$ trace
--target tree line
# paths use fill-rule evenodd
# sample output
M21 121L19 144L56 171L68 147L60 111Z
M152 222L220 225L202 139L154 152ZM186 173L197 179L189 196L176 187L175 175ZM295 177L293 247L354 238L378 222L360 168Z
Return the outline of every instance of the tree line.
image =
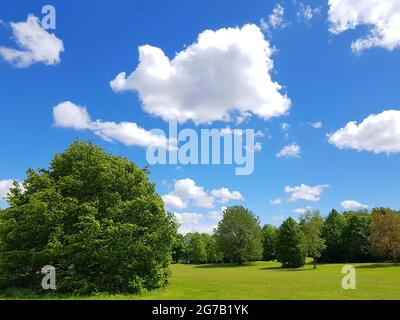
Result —
M313 259L314 268L320 262L333 263L393 261L397 264L400 254L400 212L387 208L375 208L370 212L366 210L338 212L334 208L324 220L319 211L309 211L302 215L298 222L291 218L286 219L278 228L268 224L261 227L259 218L250 211L242 206L235 206L225 209L222 219L212 235L196 233L189 233L185 235L179 235L175 238L173 246L173 261L185 263L239 263L258 260L277 260L286 268L295 268L304 266L308 256Z
M9 207L0 211L0 292L12 288L25 288L41 292L42 268L48 264L56 269L57 291L73 294L87 294L97 292L122 293L138 293L167 285L170 274L169 266L171 262L196 263L238 263L263 259L280 261L284 267L294 268L304 265L307 256L312 257L315 262L358 262L380 260L392 260L397 263L400 253L400 213L387 208L376 208L372 212L362 211L340 213L333 209L324 220L318 211L307 212L298 222L289 217L279 228L269 225L261 227L259 218L243 206L233 206L224 210L223 218L212 235L195 233L189 233L184 236L177 234L178 226L172 213L166 212L161 196L157 194L155 184L149 181L147 168L142 169L127 159L106 153L102 148L90 143L75 141L62 153L54 155L48 169L28 170L21 190L17 182L7 197Z

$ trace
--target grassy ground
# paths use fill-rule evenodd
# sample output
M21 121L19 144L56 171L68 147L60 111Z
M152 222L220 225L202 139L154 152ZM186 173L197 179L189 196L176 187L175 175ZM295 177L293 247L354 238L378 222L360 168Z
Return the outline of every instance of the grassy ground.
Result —
M85 299L159 299L163 300L176 299L191 299L195 300L208 299L400 299L400 266L394 266L390 264L352 264L356 267L357 277L357 290L344 290L340 287L343 276L341 272L343 264L320 265L317 270L313 270L310 264L304 268L292 270L281 269L280 264L273 262L256 262L240 266L232 265L171 265L172 273L171 282L166 288L153 291L139 296L132 295L122 296L98 295L90 297L79 297ZM62 298L72 299L76 297L31 295L26 292L17 292L4 298Z

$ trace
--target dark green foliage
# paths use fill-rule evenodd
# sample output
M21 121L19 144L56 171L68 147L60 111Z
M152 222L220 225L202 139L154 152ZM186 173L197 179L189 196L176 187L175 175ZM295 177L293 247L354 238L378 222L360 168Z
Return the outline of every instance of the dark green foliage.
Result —
M369 214L365 211L360 211L356 212L345 212L344 215L346 219L347 223L343 233L343 241L345 248L345 262L363 262L370 261L372 257L370 253L370 223L371 219Z
M179 234L178 233L174 239L172 249L172 261L176 263L178 263L184 259L185 250L184 243L183 235Z
M325 241L326 248L324 252L322 253L321 260L325 262L345 262L345 251L346 253L345 245L343 241L343 234L346 228L347 223L346 218L334 209L329 213L329 214L325 221L324 225L322 229L322 236Z
M277 231L276 227L267 224L262 228L263 242L263 259L264 261L268 261L275 260L276 258L276 249L277 235Z
M250 211L242 206L233 206L224 210L223 220L219 222L216 234L218 250L222 253L225 261L239 263L261 259L263 250L262 245L262 234L258 218Z
M171 250L176 229L172 216L164 211L164 205L161 198L155 191L155 186L148 181L147 169L143 170L128 160L108 154L95 145L83 142L74 142L63 154L57 154L51 162L49 170L28 170L26 179L23 184L26 191L13 190L9 198L10 207L0 215L0 288L18 287L39 290L42 277L40 270L45 265L54 265L57 271L57 287L59 291L72 293L107 292L137 292L162 286L167 283L171 258Z
M306 258L307 253L307 249L306 240L303 232L298 224L292 218L288 218L287 220L283 222L278 231L276 253L278 262L281 262L284 268L298 268L304 266Z
M185 236L179 235L179 239L181 239L181 244L179 245L182 249L182 253L180 256L179 260L175 260L176 262L191 263L199 264L208 263L218 263L222 261L222 255L218 252L216 242L216 236L203 233L187 233Z
M206 263L207 261L207 254L206 245L205 241L204 236L199 233L189 233L185 236L188 240L188 254L190 258L190 263L200 264L202 263Z

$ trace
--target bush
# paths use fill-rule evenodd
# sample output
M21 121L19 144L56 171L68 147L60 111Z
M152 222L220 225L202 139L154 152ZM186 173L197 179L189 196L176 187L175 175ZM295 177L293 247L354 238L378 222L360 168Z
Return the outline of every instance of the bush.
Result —
M28 170L26 179L23 184L25 190L13 189L8 199L10 207L0 214L0 288L17 287L39 290L42 277L40 270L45 265L52 265L56 268L57 286L60 291L70 293L108 292L112 293L123 292L135 293L165 285L168 279L173 239L176 233L176 226L171 215L165 212L162 199L155 191L155 185L149 182L147 169L141 169L126 159L108 154L95 145L83 142L74 142L63 154L57 154L51 162L49 170Z

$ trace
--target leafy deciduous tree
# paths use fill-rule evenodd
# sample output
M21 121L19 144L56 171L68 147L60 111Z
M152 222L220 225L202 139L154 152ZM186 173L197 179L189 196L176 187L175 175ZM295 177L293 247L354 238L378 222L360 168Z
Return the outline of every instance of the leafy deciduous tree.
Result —
M217 245L219 250L223 255L225 260L237 263L241 263L247 261L257 260L261 259L263 250L262 245L262 236L258 218L250 211L242 206L235 206L225 209L222 221L219 222L217 232L216 230Z
M277 235L277 231L276 227L267 224L262 228L263 242L263 259L264 261L268 261L275 260L276 258L276 249Z
M344 212L344 217L348 220L342 236L345 254L345 258L346 262L365 262L371 260L370 247L370 216L367 211L354 211L350 212Z
M343 242L343 233L346 227L347 222L344 216L334 209L328 214L322 229L322 236L325 241L326 248L324 252L322 253L321 260L327 262L343 262L345 259L345 250Z
M64 153L55 155L48 170L28 170L26 179L23 184L25 191L14 189L8 199L10 206L0 217L0 288L17 287L39 289L42 276L39 270L46 265L56 266L57 276L57 287L59 291L72 293L109 292L137 292L162 286L167 283L173 238L176 233L176 226L171 215L165 212L162 199L155 191L155 185L149 182L147 169L141 169L127 159L111 155L93 144L82 142L74 142Z
M322 230L323 224L324 226L324 221L321 216L319 211L313 211L311 212L305 212L300 219L300 226L305 236L307 247L308 256L313 258L314 269L316 269L316 263L318 258L320 258L322 253L326 249L325 240L321 236Z
M298 268L304 266L305 264L307 252L307 246L304 234L299 225L292 218L288 218L288 219L284 221L278 230L277 243L276 253L278 261L281 262L284 268Z
M371 225L371 251L375 256L387 258L392 258L396 264L397 264L400 253L400 214L395 212L388 208L377 208L372 210Z

